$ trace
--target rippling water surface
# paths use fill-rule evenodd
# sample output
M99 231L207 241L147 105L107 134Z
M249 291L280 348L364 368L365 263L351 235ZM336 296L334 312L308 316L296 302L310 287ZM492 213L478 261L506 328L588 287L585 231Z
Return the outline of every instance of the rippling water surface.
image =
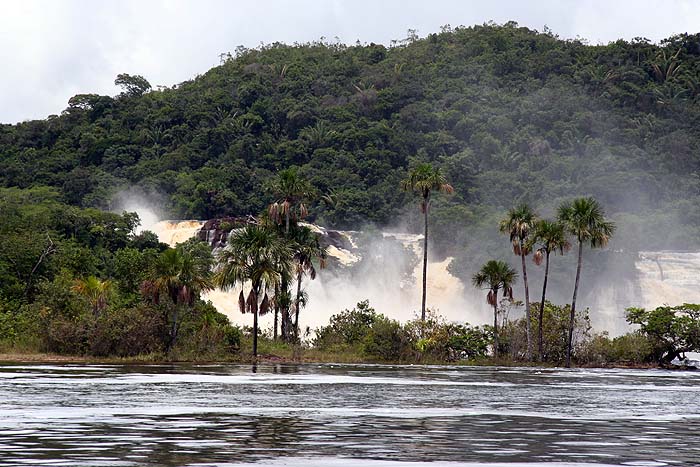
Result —
M700 374L654 370L586 370L329 365L246 366L232 365L0 365L0 465L64 465L97 466L153 465L172 466L294 465L299 467L364 465L376 467L487 465L491 466L572 465L639 466L700 466Z

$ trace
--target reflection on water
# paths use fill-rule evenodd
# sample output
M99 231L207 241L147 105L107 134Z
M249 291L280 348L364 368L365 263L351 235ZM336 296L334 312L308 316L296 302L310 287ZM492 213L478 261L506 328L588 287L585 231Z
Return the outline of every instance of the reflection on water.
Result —
M222 365L113 366L81 365L0 365L0 465L78 465L83 466L164 465L248 465L347 466L360 464L380 467L417 466L430 461L432 467L463 465L570 465L681 466L700 465L700 378L699 374L651 370L565 370L494 368L414 367L331 365L259 365L255 374L250 366Z

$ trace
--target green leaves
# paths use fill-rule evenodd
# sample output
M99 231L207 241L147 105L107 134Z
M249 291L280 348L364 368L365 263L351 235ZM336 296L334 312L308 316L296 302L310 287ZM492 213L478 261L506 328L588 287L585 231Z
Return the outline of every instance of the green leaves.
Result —
M572 235L581 243L587 243L593 248L600 248L606 246L616 229L615 223L606 220L604 212L598 201L591 197L587 198L578 198L570 202L565 202L559 207L558 214L558 218L570 235Z
M628 308L626 318L629 323L639 325L641 332L652 339L655 349L655 353L657 360L669 361L683 353L700 351L700 304L684 304L676 307L664 306L648 311L642 308Z

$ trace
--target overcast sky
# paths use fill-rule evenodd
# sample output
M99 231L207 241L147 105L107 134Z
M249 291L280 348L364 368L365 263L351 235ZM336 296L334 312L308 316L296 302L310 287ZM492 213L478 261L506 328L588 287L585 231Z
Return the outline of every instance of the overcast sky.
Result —
M154 86L180 83L218 64L220 53L234 50L239 45L250 47L272 42L305 42L323 37L348 43L357 41L389 44L390 40L405 38L407 29L416 29L421 37L439 30L441 25L475 25L492 20L498 23L514 20L522 25L541 30L545 25L563 38L582 37L593 43L605 43L621 38L646 37L655 42L679 32L700 32L700 1L696 0L539 0L483 0L479 1L457 0L163 0L0 0L0 123L12 123L61 113L71 96L80 93L117 94L119 90L112 84L118 73L142 74Z

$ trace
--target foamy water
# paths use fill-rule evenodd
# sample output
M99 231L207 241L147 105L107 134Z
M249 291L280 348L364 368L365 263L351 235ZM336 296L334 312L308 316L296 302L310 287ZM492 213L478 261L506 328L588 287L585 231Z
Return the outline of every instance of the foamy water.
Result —
M170 365L0 365L0 465L159 466L299 465L310 466L476 466L693 466L700 458L700 374L655 370L579 370L429 366L338 365L264 365L259 366L174 364Z
M313 329L326 324L332 315L344 309L352 309L359 301L367 299L377 311L400 321L414 319L419 311L422 291L422 235L409 234L398 232L383 232L379 237L403 246L402 252L377 242L358 248L358 232L337 232L347 240L349 249L333 246L329 247L329 255L337 259L344 269L340 271L321 271L315 281L305 280L302 286L309 294L309 303L300 315L301 329ZM641 252L635 266L636 278L598 286L590 306L592 323L597 330L607 330L613 336L628 332L630 328L625 319L625 308L643 306L649 309L664 305L679 305L683 303L700 303L700 252ZM428 307L436 311L450 321L486 324L492 321L491 309L485 304L483 292L463 283L449 272L450 258L436 259L429 255L428 276ZM187 240L196 234L202 225L201 221L161 221L151 226L161 240L171 245ZM237 299L240 288L229 292L214 291L205 296L234 323L241 325L251 325L251 317L238 313ZM273 318L272 314L261 318L261 327L272 329ZM306 224L320 234L328 234L322 227ZM523 311L519 308L511 318L517 318Z
M361 263L362 257L355 238L356 232L337 232L344 236L351 250L335 246L328 247L328 255L337 259L344 270L338 271L321 270L314 281L304 278L303 287L309 295L308 305L300 312L300 328L303 334L305 329L313 330L328 323L331 316L345 309L352 309L359 301L367 299L378 312L404 322L415 318L420 309L422 286L422 235L388 232L381 233L381 237L404 247L403 251L385 251L382 245L371 245L362 252L371 257L369 262ZM451 275L448 269L452 257L430 262L428 266L428 307L438 312L448 320L476 324L489 323L491 310L485 304L481 292L472 288L466 289L459 279ZM203 223L199 221L161 221L151 227L161 241L173 246L196 235ZM204 294L203 298L210 301L235 324L251 326L252 320L251 316L241 314L238 309L238 295L242 289L236 288L229 291L216 290ZM271 313L260 318L261 329L272 329L275 316ZM305 224L321 235L326 235L325 229L311 224Z

